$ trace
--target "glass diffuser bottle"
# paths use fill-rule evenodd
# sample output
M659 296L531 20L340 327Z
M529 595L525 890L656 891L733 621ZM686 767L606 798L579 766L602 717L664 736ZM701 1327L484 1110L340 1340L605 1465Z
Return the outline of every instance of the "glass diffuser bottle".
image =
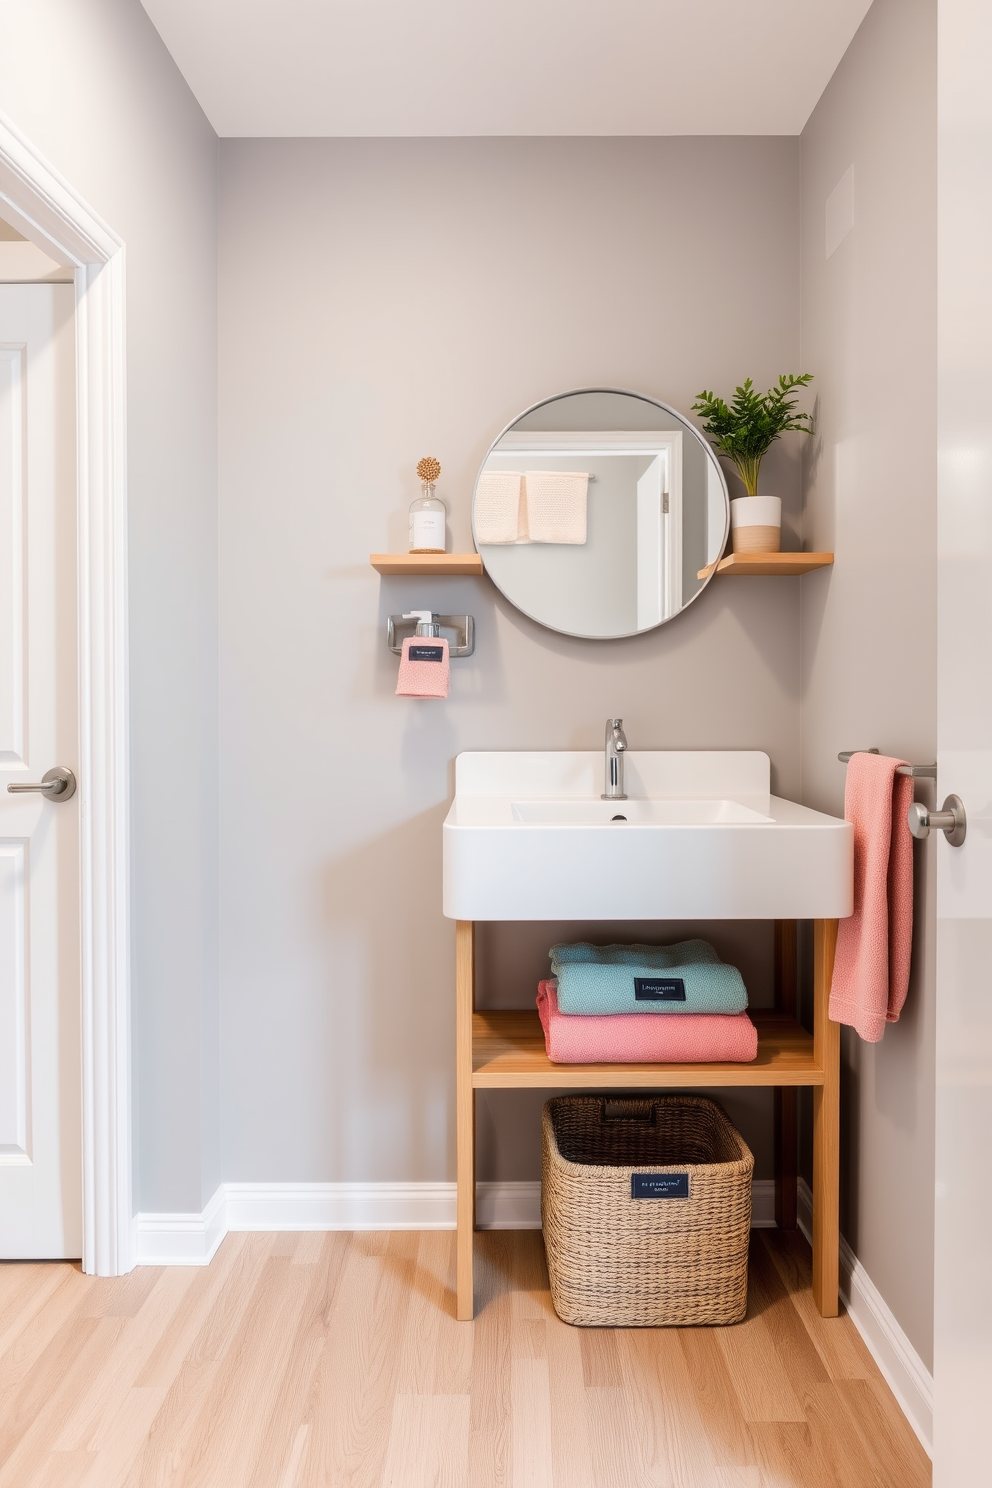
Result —
M435 484L441 473L440 463L434 457L425 457L417 464L417 473L422 485L422 494L410 505L409 524L409 548L410 552L441 553L445 552L445 532L446 510L444 504L435 494Z

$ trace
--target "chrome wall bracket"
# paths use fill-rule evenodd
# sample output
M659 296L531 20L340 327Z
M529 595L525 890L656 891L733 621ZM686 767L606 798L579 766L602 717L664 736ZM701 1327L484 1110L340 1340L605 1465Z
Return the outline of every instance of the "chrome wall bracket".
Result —
M910 832L918 839L926 839L932 829L943 831L950 846L960 847L966 839L967 819L963 803L958 795L952 794L946 798L940 811L930 811L920 803L913 803L909 808L907 820Z
M474 651L474 618L468 614L459 616L432 614L432 622L437 627L436 634L449 642L449 656L453 659L464 658L472 655ZM389 615L387 625L387 644L393 653L401 656L404 639L415 636L417 628L417 619L402 615Z

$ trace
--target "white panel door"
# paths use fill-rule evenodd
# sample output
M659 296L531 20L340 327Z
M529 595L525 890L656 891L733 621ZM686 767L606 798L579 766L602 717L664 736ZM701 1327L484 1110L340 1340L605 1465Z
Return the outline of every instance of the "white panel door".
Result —
M968 816L967 841L957 849L938 836L935 1315L934 1356L934 1488L985 1488L992 1480L989 1415L992 1404L992 577L992 87L992 9L987 0L938 0L938 803L948 791L961 796Z
M76 613L74 294L71 285L0 285L0 1258L80 1257L82 1240L80 1052L78 797L58 803L37 793L9 795L8 784L37 782L55 765L78 769Z

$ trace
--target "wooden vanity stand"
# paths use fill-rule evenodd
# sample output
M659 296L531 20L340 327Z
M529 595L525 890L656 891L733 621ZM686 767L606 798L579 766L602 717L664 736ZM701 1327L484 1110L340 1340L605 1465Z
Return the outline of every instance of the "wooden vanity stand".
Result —
M477 1089L580 1089L611 1090L761 1086L775 1089L776 1220L783 1228L795 1228L797 1172L797 1087L813 1087L813 1295L820 1314L827 1318L838 1313L839 1169L839 1026L828 1019L828 999L838 921L814 920L814 1030L811 1037L797 1020L796 922L775 921L776 1010L750 1010L758 1032L758 1056L753 1063L634 1064L618 1065L588 1064L557 1065L549 1062L537 1010L480 1011L475 1008L475 923L456 921L457 1309L459 1321L474 1317L475 1140L475 1098Z

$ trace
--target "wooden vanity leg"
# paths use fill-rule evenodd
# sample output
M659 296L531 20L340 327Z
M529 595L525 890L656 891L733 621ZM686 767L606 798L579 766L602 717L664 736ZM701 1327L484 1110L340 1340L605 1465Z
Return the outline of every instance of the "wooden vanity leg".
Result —
M798 1123L798 1092L795 1086L776 1087L774 1094L775 1216L778 1228L795 1230L797 1223ZM775 921L774 968L776 1010L795 1018L798 1010L797 967L797 925L794 920Z
M475 1140L475 1094L472 1083L472 1016L474 1011L475 941L475 923L458 921L456 925L456 1149L457 1153L456 1248L456 1316L458 1320L473 1320L474 1312Z
M828 1019L828 1003L838 924L837 920L816 920L814 924L814 1058L823 1071L824 1082L813 1090L813 1296L821 1316L832 1317L838 1315L839 1181L840 1047L840 1027Z

